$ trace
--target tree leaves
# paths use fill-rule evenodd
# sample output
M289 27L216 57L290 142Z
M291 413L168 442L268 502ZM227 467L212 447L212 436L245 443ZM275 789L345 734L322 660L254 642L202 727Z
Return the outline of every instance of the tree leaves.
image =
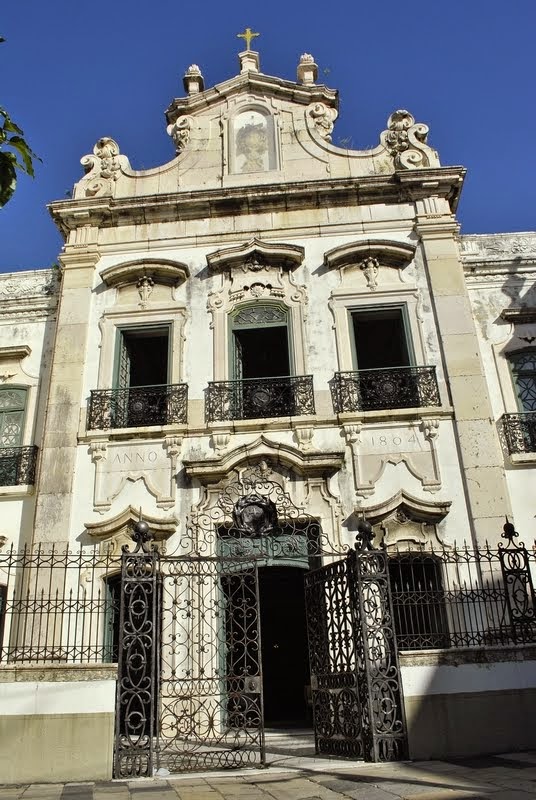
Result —
M13 121L5 109L0 105L0 208L8 202L16 189L18 170L34 178L34 160L42 161L32 150L24 138L23 130ZM4 38L0 35L0 43L5 42Z

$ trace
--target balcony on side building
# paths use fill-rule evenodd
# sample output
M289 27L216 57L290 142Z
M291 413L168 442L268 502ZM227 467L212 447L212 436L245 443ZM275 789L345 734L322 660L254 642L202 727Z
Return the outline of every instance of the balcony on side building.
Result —
M0 447L0 486L10 486L33 485L35 482L35 476L38 450L37 446L29 446L25 447Z
M435 366L406 366L400 367L369 369L347 372L337 372L330 383L334 411L337 413L437 406L441 404Z
M528 412L511 414L504 414L502 418L502 423L505 441L510 455L514 455L526 453L536 453L536 411L532 412Z
M91 390L88 412L87 430L99 430L115 428L126 428L167 425L172 424L183 424L187 423L188 389L187 384L175 384L171 385L155 385L131 387L122 389Z
M315 414L315 407L312 375L304 376L282 376L244 379L240 380L210 382L206 392L205 418L207 422L269 418Z

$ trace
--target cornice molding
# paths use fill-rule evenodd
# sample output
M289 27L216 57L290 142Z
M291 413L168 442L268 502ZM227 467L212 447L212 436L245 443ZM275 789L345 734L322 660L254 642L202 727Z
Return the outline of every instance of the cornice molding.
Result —
M305 85L259 73L249 72L245 74L241 74L204 91L188 97L173 99L165 113L168 124L174 123L178 117L187 114L193 115L200 111L239 94L251 94L256 95L263 99L267 97L278 98L296 104L308 105L314 102L325 102L331 107L338 108L338 91L322 85Z
M408 170L386 175L230 187L178 193L125 198L99 197L58 201L48 206L51 215L64 235L82 225L92 224L101 227L114 227L194 219L255 214L265 211L287 211L307 208L313 205L320 208L347 205L352 207L367 204L393 204L412 203L431 195L446 198L455 211L465 172L462 167L442 167L433 169ZM430 182L435 187L431 191Z

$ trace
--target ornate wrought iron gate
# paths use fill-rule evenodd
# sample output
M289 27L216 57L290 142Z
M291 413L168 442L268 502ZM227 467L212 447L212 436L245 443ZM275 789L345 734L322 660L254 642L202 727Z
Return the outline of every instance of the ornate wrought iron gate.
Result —
M115 748L115 777L151 776L161 767L171 772L261 764L265 761L258 565L293 564L304 570L319 566L322 557L345 556L306 575L311 677L317 752L375 761L401 759L406 753L405 728L385 552L371 549L371 528L363 522L360 547L351 551L331 547L317 522L293 504L279 483L267 479L262 466L249 477L226 486L214 503L205 505L190 521L174 555L159 554L145 523L139 521L134 530L135 549L122 555L118 657L119 664Z
M311 572L305 576L312 693L316 748L318 753L374 761L390 761L404 759L407 749L405 719L389 585L387 557L385 552L371 549L371 528L365 522L361 529L362 538L357 548L344 558Z
M162 557L147 541L146 523L136 525L137 546L134 553L123 553L119 656L119 679L116 720L115 777L151 776L160 768L174 772L208 768L221 768L264 763L264 745L257 564L251 560L234 558Z

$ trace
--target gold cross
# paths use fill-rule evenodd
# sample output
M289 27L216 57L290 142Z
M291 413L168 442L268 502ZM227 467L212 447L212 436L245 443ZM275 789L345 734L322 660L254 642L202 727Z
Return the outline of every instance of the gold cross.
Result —
M260 34L251 30L250 27L247 27L244 33L237 34L237 38L243 38L246 44L246 48L249 52L252 39L259 36Z

